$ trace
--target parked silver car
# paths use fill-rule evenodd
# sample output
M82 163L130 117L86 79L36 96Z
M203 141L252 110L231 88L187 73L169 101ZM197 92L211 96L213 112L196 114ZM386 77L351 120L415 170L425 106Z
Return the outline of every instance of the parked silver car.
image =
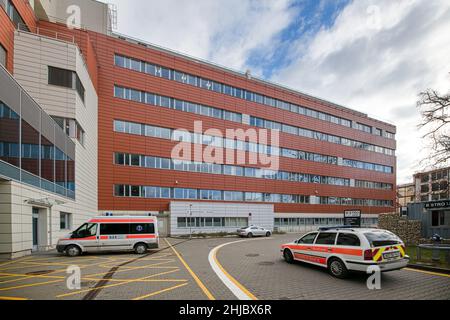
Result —
M272 233L271 230L267 229L263 227L253 226L249 226L238 229L237 232L240 237L246 237L251 238L257 236L261 236L270 237Z

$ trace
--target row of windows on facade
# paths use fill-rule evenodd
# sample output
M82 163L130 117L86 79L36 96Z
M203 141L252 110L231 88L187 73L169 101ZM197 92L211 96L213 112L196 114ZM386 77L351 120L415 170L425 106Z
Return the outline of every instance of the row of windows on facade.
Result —
M441 200L445 200L449 199L449 194L447 190L446 192L440 193L436 193L429 195L423 195L420 197L420 201L422 202L435 201Z
M430 174L431 173L426 173L421 175L421 181L422 183L426 183L430 181L430 177L432 182L433 181L449 178L448 177L448 169L445 169L445 170L433 172Z
M148 104L161 106L187 112L200 114L205 116L228 120L230 117L237 122L242 122L242 114L231 113L227 111L213 107L209 107L158 95L137 90L115 86L114 92L115 97ZM332 143L375 152L393 156L395 152L394 150L354 140L336 136L298 127L288 125L251 116L249 125L274 130L279 130L286 133Z
M449 186L448 181L443 181L439 182L433 183L431 185L431 190L432 192L447 191ZM430 188L428 184L424 185L421 185L421 193L426 193L430 192Z
M250 125L262 128L279 130L283 132L304 137L346 146L353 147L351 148L361 149L378 153L383 153L391 156L395 155L395 151L392 149L382 147L354 140L336 136L311 130L293 126L288 125L251 116L250 119Z
M17 175L11 171L9 177L14 179L28 177L26 182L35 186L40 187L44 186L46 190L66 195L68 190L71 198L75 189L75 162L41 133L35 129L10 108L0 101L0 134L2 141L0 141L0 156L1 160L11 165L28 173L28 174Z
M350 179L335 177L331 177L293 172L279 171L257 168L226 165L202 162L196 162L180 160L173 160L169 158L165 158L123 153L115 153L114 158L115 164L142 167L156 169L172 170L190 172L227 175L274 180L308 183L325 184L341 186L350 186ZM377 189L392 190L392 184L376 182L356 180L355 187Z
M344 225L344 218L275 218L274 223L275 227L287 228L289 227L312 226L335 226ZM372 226L378 224L378 218L361 218L361 224L364 226Z
M225 227L236 228L243 227L248 225L248 218L242 217L198 217L192 216L194 217L177 217L177 227L180 228L221 228Z
M75 71L68 70L50 66L48 68L48 84L67 88L72 89L76 91L84 104L85 98L85 89L78 75Z
M196 200L223 201L234 201L282 203L310 204L310 196L285 194L262 193L254 192L233 191L207 190L183 188L157 187L153 186L114 185L114 195L118 197L130 197L156 199L173 199ZM338 205L373 206L382 207L392 207L393 201L389 200L358 199L335 197L319 197L319 204Z
M301 151L271 146L238 140L233 140L225 138L177 130L130 122L114 120L114 130L117 132L163 139L201 144L214 146L220 148L224 148L277 156L309 161L325 163L337 165L338 161L337 157L317 154ZM343 159L343 165L349 167L368 170L381 172L391 174L393 173L393 167L347 159Z
M392 139L396 136L388 131L383 132L381 129L372 127L361 123L356 122L352 124L352 121L308 108L265 96L257 93L234 87L214 81L159 66L139 60L138 60L115 54L115 65L121 67L140 72L194 86L219 93L229 95L238 98L257 103L262 104L314 118L348 127L352 127L358 130Z
M114 91L114 97L129 100L136 102L145 103L151 105L174 109L180 111L192 113L224 120L242 123L242 114L229 111L213 107L202 105L159 95L126 88L118 86L115 86Z

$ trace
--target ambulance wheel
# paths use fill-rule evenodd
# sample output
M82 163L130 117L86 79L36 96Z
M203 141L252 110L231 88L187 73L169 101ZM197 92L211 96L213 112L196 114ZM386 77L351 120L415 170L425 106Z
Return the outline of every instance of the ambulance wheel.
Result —
M293 256L290 250L289 249L285 249L283 253L283 256L286 262L291 264L295 261L294 260Z
M66 247L66 255L70 257L75 257L81 255L81 250L78 246L74 245L68 245L70 246Z
M146 253L147 249L147 245L144 243L139 243L135 245L134 248L135 253L141 255Z
M340 279L344 279L347 278L349 272L348 271L344 263L340 259L336 258L332 258L328 263L328 269L330 274L335 277Z

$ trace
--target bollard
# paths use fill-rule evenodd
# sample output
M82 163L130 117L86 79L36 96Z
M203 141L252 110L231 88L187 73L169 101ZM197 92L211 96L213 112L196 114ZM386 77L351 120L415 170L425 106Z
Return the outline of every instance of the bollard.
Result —
M435 262L439 262L440 260L440 250L438 249L432 249L432 261ZM433 244L433 246L435 246L439 247L440 244L442 239L438 234L434 234L432 238Z

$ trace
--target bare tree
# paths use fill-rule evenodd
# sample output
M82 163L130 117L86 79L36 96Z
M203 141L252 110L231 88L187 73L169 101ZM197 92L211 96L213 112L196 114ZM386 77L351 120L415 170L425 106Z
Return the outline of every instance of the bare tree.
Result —
M427 159L433 166L438 166L446 163L450 158L450 116L449 112L450 102L450 94L442 95L435 90L430 89L418 95L420 98L417 104L422 116L422 121L418 128L424 128L428 132L422 137L430 139L431 143L431 152Z

